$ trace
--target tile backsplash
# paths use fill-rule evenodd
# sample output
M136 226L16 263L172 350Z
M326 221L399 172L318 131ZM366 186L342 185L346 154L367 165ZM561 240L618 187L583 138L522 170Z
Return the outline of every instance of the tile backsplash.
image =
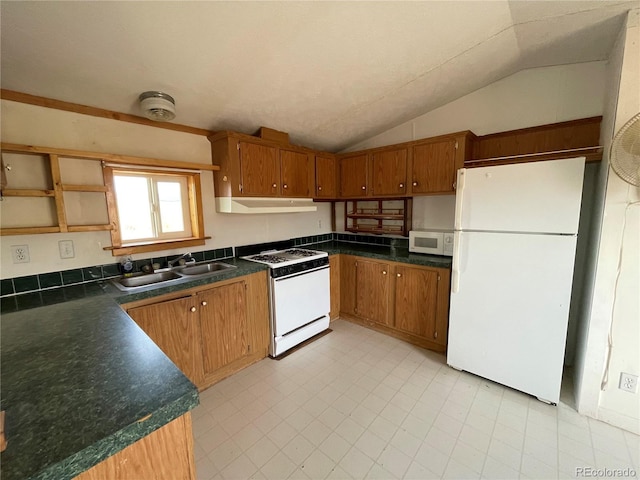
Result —
M0 296L3 297L18 294L50 289L65 286L81 284L119 276L121 275L119 263L112 263L81 268L6 279L0 280ZM191 256L198 261L209 261L233 257L233 247L228 247L198 252L193 252ZM142 267L151 263L158 263L162 268L166 267L169 261L179 257L180 255L165 257L155 257L133 261L133 272L140 272Z
M119 263L112 263L68 270L52 272L0 280L0 297L4 297L18 294L92 282L121 275ZM336 241L388 246L408 247L408 240L403 238L390 237L371 235L364 235L340 233L330 233L320 235L292 238L293 246L302 246L317 243ZM223 248L190 253L197 262L210 261L234 257L234 247ZM158 263L163 268L167 266L169 261L179 257L179 255L164 257L153 257L133 261L133 272L139 272L145 264Z

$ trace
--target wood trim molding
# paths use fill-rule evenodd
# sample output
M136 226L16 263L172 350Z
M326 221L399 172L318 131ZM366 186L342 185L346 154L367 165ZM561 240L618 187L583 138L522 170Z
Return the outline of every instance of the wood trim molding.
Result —
M472 155L467 159L473 162L498 159L505 163L512 163L521 162L520 157L529 157L529 161L544 160L557 154L578 156L582 154L581 150L585 150L592 155L594 149L599 148L600 132L602 117L598 116L543 125L479 136L474 140ZM506 159L516 159L512 162ZM600 160L595 158L590 161Z
M67 232L68 231L65 205L62 187L61 174L58 156L54 154L49 155L51 173L54 190L54 195L56 207L58 225L62 233Z
M19 235L37 234L50 233L60 233L61 231L60 227L56 226L44 226L40 227L14 227L4 228L0 229L0 236Z
M138 253L143 253L180 248L205 245L206 243L206 239L210 239L212 237L202 237L204 238L187 239L137 245L133 246L121 246L103 247L103 250L111 250L113 256L126 255Z
M42 155L56 155L60 157L74 158L90 160L100 160L121 165L132 165L180 169L187 170L200 170L217 171L221 168L216 165L158 159L125 155L95 152L47 147L8 143L2 142L0 145L0 150L8 152Z
M143 117L117 112L100 108L89 106L43 97L10 90L4 89L0 89L0 98L6 100L76 113L115 120L144 125L159 128L204 136L211 135L216 132L180 124L156 122Z
M589 147L574 149L562 150L551 152L518 155L501 157L470 160L464 161L464 167L468 168L501 165L532 162L539 161L554 160L567 158L585 156L586 163L602 161L603 147L598 146Z

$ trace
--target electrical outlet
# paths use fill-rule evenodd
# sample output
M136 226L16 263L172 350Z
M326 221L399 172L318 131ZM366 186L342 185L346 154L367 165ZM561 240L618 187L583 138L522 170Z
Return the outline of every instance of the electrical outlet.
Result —
M620 376L619 389L632 393L636 393L638 384L638 376L623 372L622 372Z
M74 258L75 255L73 241L71 240L63 240L58 242L59 244L59 248L60 258L63 259Z
M14 264L23 263L29 263L30 261L29 250L27 245L17 245L11 246L12 258Z

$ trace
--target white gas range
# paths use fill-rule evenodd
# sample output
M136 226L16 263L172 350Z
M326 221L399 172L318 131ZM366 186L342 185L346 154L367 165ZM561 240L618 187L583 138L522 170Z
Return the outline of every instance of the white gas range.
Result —
M247 260L265 264L270 267L270 319L271 327L270 356L276 357L302 342L327 329L329 325L330 297L329 262L327 253L299 248L292 248L279 251L266 251L259 254L240 257Z

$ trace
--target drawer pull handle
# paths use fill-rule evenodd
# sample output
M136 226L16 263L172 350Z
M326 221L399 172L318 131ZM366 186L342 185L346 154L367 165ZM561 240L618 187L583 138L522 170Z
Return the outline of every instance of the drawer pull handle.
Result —
M362 190L366 190L366 186L362 186L362 188L361 186Z
M397 277L401 277L402 276L401 273L397 273Z
M414 187L417 186L418 186L418 182L414 181L412 184Z
M277 184L275 183L273 183L272 186L272 188L277 188Z
M288 185L287 184L283 184L283 188L286 189L288 188Z
M383 270L382 273L383 275L387 275L387 271L385 270Z
M206 306L207 304L207 302L206 301L202 301L201 304L202 306Z
M190 311L193 312L191 313L196 312L196 310L197 310L195 306L194 306L190 308Z
M399 188L404 188L404 183L400 183L399 186Z

